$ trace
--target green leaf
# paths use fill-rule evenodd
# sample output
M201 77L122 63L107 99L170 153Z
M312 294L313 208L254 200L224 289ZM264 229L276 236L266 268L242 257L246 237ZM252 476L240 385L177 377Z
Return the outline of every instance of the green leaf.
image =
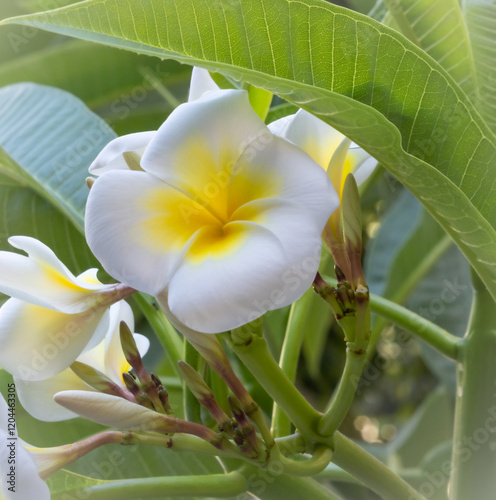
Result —
M469 267L457 248L452 247L442 257L437 264L422 281L414 292L405 303L408 308L440 326L454 335L461 337L465 334L473 297ZM454 395L456 386L456 366L453 360L447 358L428 345L422 343L421 348L422 356L430 371L438 377Z
M456 247L452 246L449 239L436 222L425 211L410 193L404 191L390 208L383 219L378 233L369 246L366 257L365 265L367 281L372 291L398 303L405 304L414 312L439 325L454 335L463 336L469 315L472 298L469 267L465 259ZM453 392L455 385L455 365L452 360L447 358L423 342L420 347L423 359L430 371ZM376 342L387 321L380 318L375 318L372 331L372 341Z
M383 296L398 303L403 303L419 282L444 254L450 245L450 240L437 223L421 206L408 191L404 190L385 214L378 231L367 250L365 261L366 278L372 292Z
M114 133L104 122L85 107L83 103L69 94L60 90L33 84L17 84L0 89L0 114L2 118L0 125L0 173L19 184L30 188L50 203L73 223L82 233L84 212L88 190L85 183L90 163L107 143L115 137Z
M159 82L175 87L189 86L190 68L171 60L163 61L104 46L71 40L67 43L47 48L19 57L0 66L0 86L26 81L57 87L67 91L83 100L92 109L109 105L117 118L123 119L144 102L148 92L155 87L143 73L145 69L153 74ZM168 107L163 105L164 115Z
M475 98L476 82L475 68L470 40L458 0L401 0L383 0L386 6L404 35L424 50L443 66L457 82L465 92Z
M15 251L6 241L9 236L16 235L22 235L35 237L49 246L64 264L75 273L79 273L97 265L97 261L90 253L83 235L58 211L48 202L28 188L16 184L8 177L0 174L0 250Z
M115 0L89 0L78 4L46 13L16 18L7 22L26 24L146 54L173 59L202 67L271 91L313 113L345 134L375 157L418 197L460 247L495 298L496 296L496 199L488 166L496 157L496 139L464 93L445 70L421 50L398 33L363 15L317 0L294 2L290 0L208 0L192 0L178 8L174 0L147 0L145 9L141 2L119 2Z
M100 484L104 484L105 481L91 477L81 475L62 469L52 476L48 478L47 483L49 486L52 496L60 495L66 492L81 489Z
M496 38L494 35L496 28L496 2L492 0L482 2L478 0L463 0L462 6L472 46L478 83L479 103L480 101L479 111L494 132L496 132L496 66L494 62L496 55Z

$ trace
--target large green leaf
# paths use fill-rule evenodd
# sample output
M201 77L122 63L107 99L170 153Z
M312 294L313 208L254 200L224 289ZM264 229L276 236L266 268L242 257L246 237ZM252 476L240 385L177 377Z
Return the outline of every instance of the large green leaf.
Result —
M463 255L452 245L436 222L423 209L410 193L404 191L383 218L379 231L367 250L366 259L366 279L372 291L401 304L405 303L409 309L441 326L454 335L463 336L467 325L472 299L469 267ZM455 363L422 341L421 346L422 357L429 369L453 392L455 386ZM376 316L372 330L372 341L376 342L387 321ZM397 338L404 338L402 334Z
M481 104L480 111L482 115L495 133L496 131L496 66L494 62L496 58L496 38L495 34L496 18L496 2L492 0L483 1L479 0L463 0L461 3L468 29L472 46L478 83L478 87L479 99Z
M383 0L403 34L437 60L451 75L464 90L468 94L475 98L476 84L476 77L471 45L462 13L458 0Z
M153 0L121 3L115 0L88 0L78 4L46 13L18 18L8 22L26 24L146 54L169 58L204 67L267 89L308 110L343 132L375 157L417 196L457 243L496 298L496 201L491 165L496 157L496 138L450 75L435 61L400 34L363 15L317 0L294 2L290 0L193 0L178 7L174 0Z

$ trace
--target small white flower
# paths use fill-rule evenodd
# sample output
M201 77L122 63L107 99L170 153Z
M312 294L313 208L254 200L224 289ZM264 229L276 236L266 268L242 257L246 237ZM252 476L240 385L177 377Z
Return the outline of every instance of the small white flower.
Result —
M24 408L37 419L45 421L58 421L76 417L77 415L54 402L53 397L58 392L69 390L75 390L96 391L78 377L70 367L53 377L40 381L25 381L14 377L19 399ZM84 363L100 371L121 388L125 390L125 385L122 379L122 373L128 372L131 368L124 355L120 341L120 322L124 321L132 331L134 327L134 318L130 306L123 300L109 307L109 327L104 339L96 346L78 356L77 361ZM141 355L145 355L149 346L149 340L141 334L133 334Z
M108 169L97 179L90 192L86 214L86 234L90 247L110 275L132 287L154 295L166 291L167 305L173 315L188 328L205 333L214 333L231 329L246 323L270 310L288 305L300 297L312 282L319 264L322 230L329 216L338 207L338 198L325 172L302 150L271 133L250 106L246 91L228 90L213 90L202 95L198 100L178 106L147 145L141 160L142 171ZM106 168L100 156L94 163Z
M110 305L129 295L134 290L122 285L102 285L96 277L96 269L91 269L76 277L61 263L49 248L36 239L22 236L9 238L10 245L29 253L25 256L11 252L0 251L0 291L12 297L0 309L0 365L15 376L25 380L40 380L48 378L67 368L84 349L88 349L100 342L108 328L108 319L105 314Z

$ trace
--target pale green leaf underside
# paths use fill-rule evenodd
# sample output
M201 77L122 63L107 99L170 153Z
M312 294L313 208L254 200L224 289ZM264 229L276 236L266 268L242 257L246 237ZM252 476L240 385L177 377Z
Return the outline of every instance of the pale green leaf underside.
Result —
M99 118L85 107L80 100L62 90L31 84L16 84L0 89L0 153L0 173L22 185L29 187L50 203L65 216L81 231L83 230L84 209L88 192L85 181L90 163L104 146L115 137L114 132Z
M25 23L61 33L204 67L270 90L315 114L344 133L374 156L417 196L454 239L496 297L496 198L494 194L495 177L492 170L496 154L496 139L463 92L442 67L400 34L364 16L318 0L191 0L180 4L172 0L149 0L137 2L110 0L89 0L79 4L47 13L21 18L10 22Z
M443 66L457 82L467 94L472 96L475 103L476 91L476 80L474 63L470 41L458 0L384 0L385 4L404 35L424 50Z

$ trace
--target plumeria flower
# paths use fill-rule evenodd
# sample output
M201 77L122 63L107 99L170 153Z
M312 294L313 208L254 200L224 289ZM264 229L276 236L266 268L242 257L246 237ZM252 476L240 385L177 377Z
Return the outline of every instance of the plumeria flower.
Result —
M53 377L40 381L25 381L14 377L19 399L23 406L31 415L40 420L47 421L58 421L76 417L76 414L57 404L53 398L56 393L68 390L81 390L97 392L75 374L72 368L68 368ZM131 368L125 357L121 347L119 331L120 322L124 321L132 331L134 327L134 318L130 306L123 300L109 307L109 327L104 339L96 346L78 356L77 361L86 364L102 373L124 391L126 388L121 375L128 372ZM141 334L133 334L141 355L145 355L149 347L149 340Z
M110 275L132 287L153 295L165 293L170 312L189 328L206 333L216 333L240 326L272 309L283 307L297 300L311 284L319 264L322 230L328 218L338 205L338 198L325 172L303 151L287 141L273 135L251 108L246 91L220 90L208 92L195 101L184 104L174 110L149 143L141 159L141 171L114 169L101 174L91 189L86 209L86 234L90 248Z
M64 370L84 351L100 342L108 328L108 318L105 313L109 306L135 291L121 284L104 285L96 278L96 269L91 269L76 277L61 263L50 249L38 240L23 235L9 238L10 245L26 252L28 256L4 251L0 252L0 292L11 296L0 309L0 365L15 376L24 380L40 380L48 378Z

